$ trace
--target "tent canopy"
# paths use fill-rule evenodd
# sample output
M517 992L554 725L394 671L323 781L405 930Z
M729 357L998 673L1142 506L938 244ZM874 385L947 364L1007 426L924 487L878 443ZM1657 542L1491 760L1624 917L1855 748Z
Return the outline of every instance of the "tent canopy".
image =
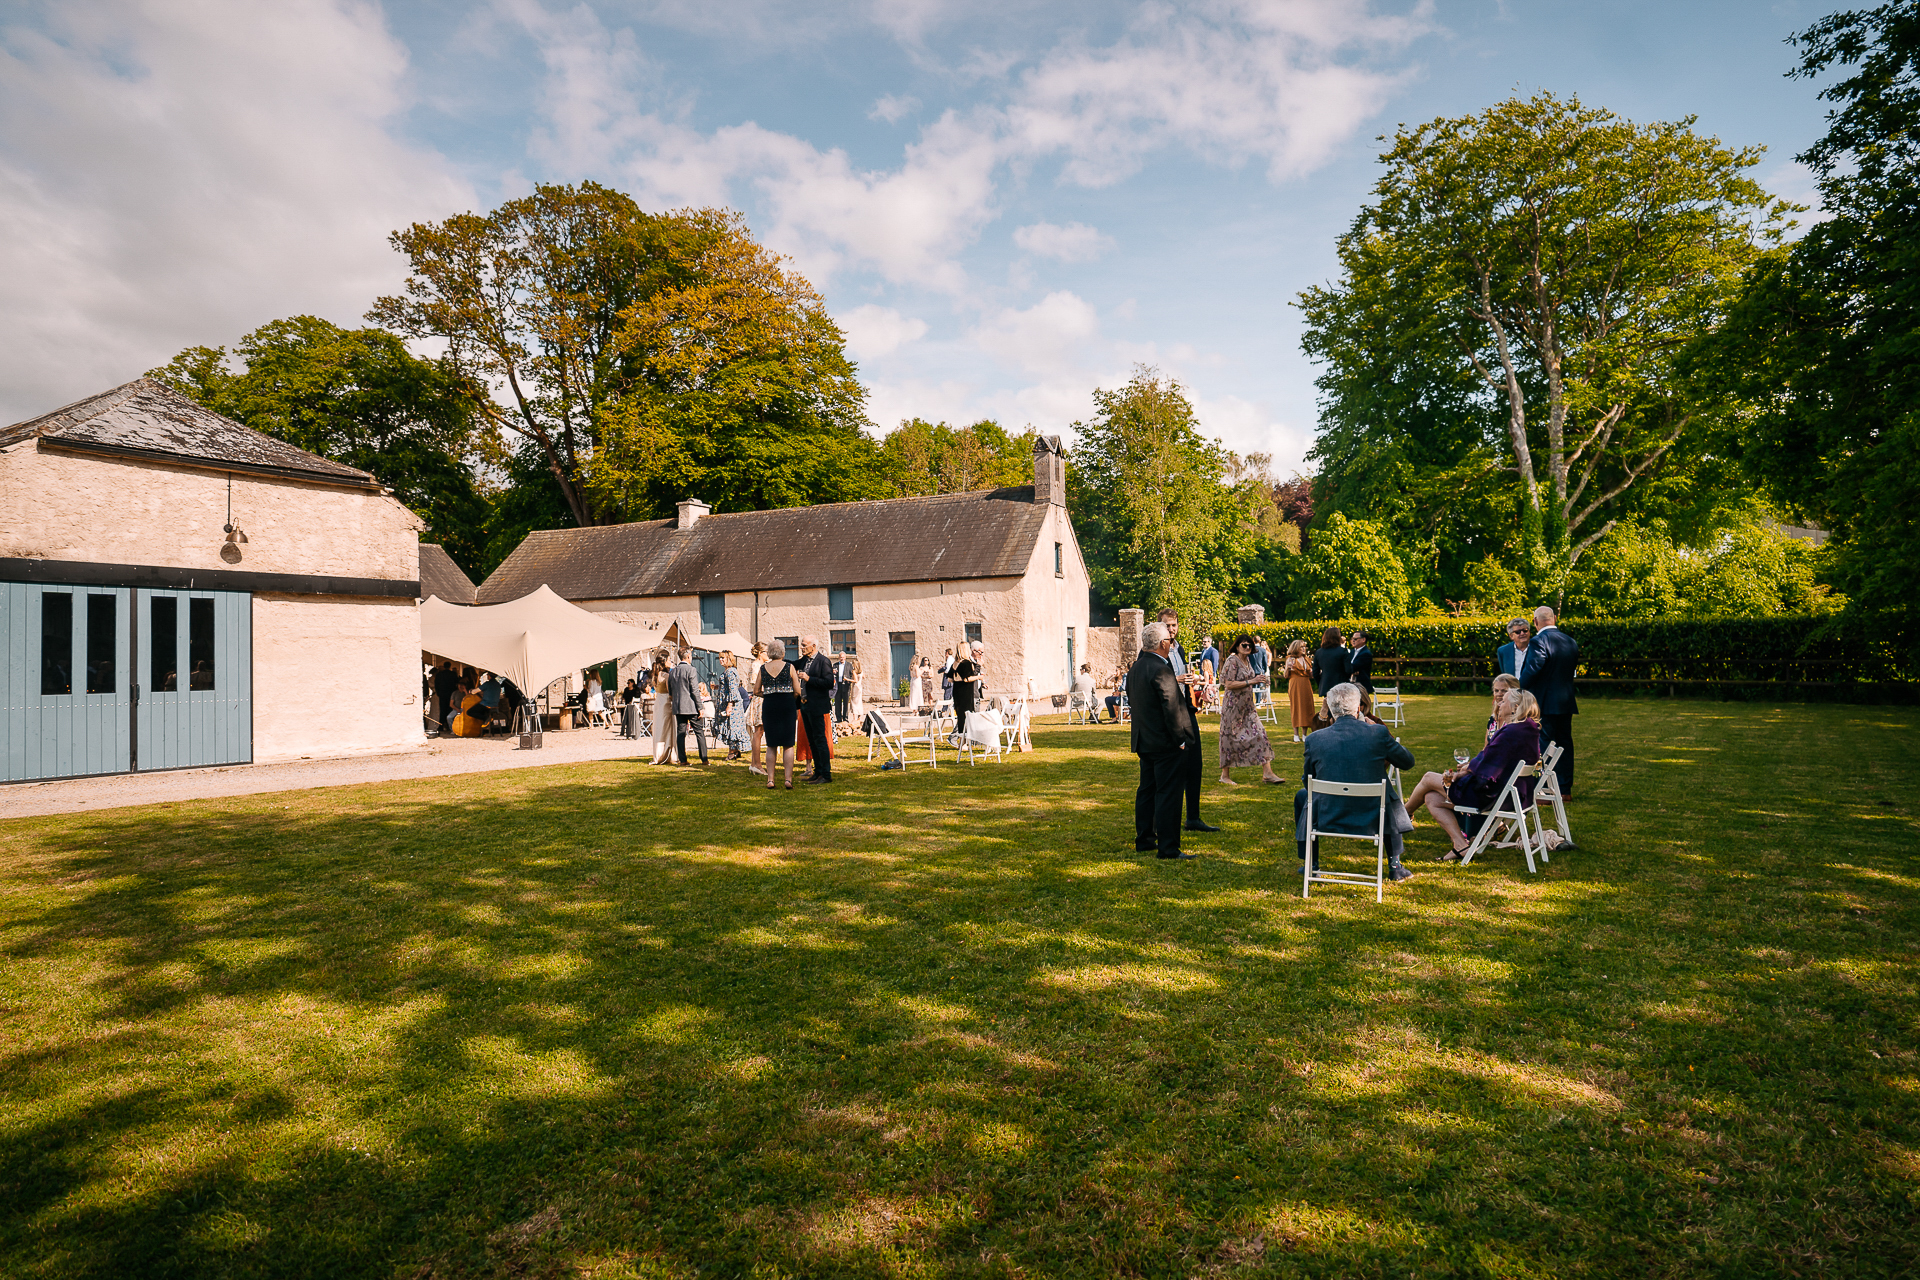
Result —
M677 618L668 628L661 643L681 645L694 650L716 653L728 650L743 659L749 655L752 643L735 633L702 634L696 629L689 629Z
M500 605L460 606L430 596L421 606L422 647L428 652L505 676L530 696L565 674L658 646L663 641L657 636L610 620L569 603L544 585L522 598Z

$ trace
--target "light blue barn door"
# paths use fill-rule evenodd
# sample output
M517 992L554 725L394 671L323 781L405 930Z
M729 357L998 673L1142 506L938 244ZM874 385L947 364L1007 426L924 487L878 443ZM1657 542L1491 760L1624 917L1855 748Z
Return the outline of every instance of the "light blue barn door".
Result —
M0 781L127 772L131 766L130 717L133 679L130 664L131 591L121 588L0 583L0 640L4 640L6 659L0 670L0 717L6 735L0 753Z
M136 719L137 767L143 771L251 761L251 596L245 593L141 590L137 593L138 631L136 674L141 690Z

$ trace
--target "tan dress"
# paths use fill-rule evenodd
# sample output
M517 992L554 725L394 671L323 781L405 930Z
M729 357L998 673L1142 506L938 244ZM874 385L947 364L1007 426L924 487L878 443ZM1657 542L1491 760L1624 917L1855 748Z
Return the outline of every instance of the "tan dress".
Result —
M1292 725L1295 731L1310 731L1315 717L1315 695L1311 677L1311 663L1308 658L1303 657L1288 660L1285 668L1288 679L1288 692Z

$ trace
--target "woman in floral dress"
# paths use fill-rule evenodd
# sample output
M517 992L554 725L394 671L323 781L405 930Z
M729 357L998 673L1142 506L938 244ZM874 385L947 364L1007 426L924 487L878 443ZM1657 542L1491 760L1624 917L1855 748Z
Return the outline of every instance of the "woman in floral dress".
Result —
M1229 774L1233 766L1260 766L1264 782L1277 783L1282 781L1271 768L1273 753L1255 706L1253 688L1264 681L1254 670L1252 660L1254 641L1250 635L1242 635L1234 643L1219 672L1221 694L1219 746L1221 765L1220 781L1226 785L1237 785Z
M737 669L737 658L730 650L720 653L721 680L716 692L715 726L717 738L729 748L728 760L739 759L751 742L746 711L746 697Z

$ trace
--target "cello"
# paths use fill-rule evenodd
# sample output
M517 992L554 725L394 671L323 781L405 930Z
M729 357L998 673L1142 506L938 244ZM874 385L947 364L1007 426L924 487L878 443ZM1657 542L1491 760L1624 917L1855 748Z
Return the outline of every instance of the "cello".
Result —
M478 737L483 735L490 718L488 710L483 704L480 693L476 690L467 692L462 700L459 713L453 717L451 730L455 737Z

